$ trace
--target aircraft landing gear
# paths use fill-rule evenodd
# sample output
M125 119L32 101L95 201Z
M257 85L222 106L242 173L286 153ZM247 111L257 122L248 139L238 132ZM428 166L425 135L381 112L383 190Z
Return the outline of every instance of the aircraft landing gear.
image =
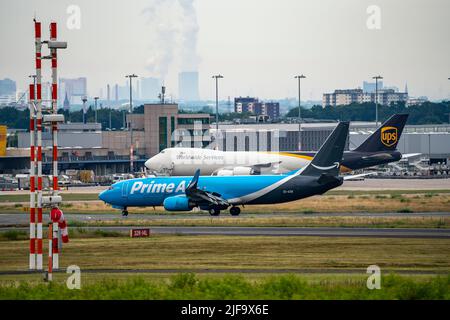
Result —
M209 209L209 214L212 216L219 216L220 214L220 210L216 208L213 208Z
M234 206L230 208L230 214L233 216L238 216L240 214L240 210L241 211L239 207L236 207Z
M123 217L127 217L128 215L127 207L126 209L125 207L122 211L122 215Z

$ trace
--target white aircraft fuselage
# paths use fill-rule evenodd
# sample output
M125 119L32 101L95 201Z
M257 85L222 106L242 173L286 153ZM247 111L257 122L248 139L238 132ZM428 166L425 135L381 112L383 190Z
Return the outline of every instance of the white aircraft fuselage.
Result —
M209 149L195 148L168 148L146 161L145 166L152 171L161 174L166 174L176 176L187 176L192 174L196 169L201 168L202 175L238 175L261 174L280 174L289 172L304 167L311 161L312 157L304 155L295 155L290 153L276 152L234 151L222 151Z

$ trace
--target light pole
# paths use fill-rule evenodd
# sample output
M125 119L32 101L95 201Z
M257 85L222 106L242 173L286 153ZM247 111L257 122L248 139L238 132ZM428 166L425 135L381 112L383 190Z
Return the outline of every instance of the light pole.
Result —
M130 148L130 170L131 174L134 170L133 159L134 148L133 147L133 136L132 117L133 108L132 101L132 80L133 78L137 78L138 76L134 74L130 74L125 76L127 78L129 78L130 83L129 88L130 86L130 96L129 94L130 100L130 129L130 141L131 139Z
M298 140L298 147L300 151L301 149L301 79L305 79L307 77L302 74L300 75L296 75L294 78L298 79L298 109L299 107L298 114L299 127Z
M100 98L98 97L94 97L95 105L94 107L95 109L94 115L95 121L93 122L97 123L97 100Z
M215 75L211 77L215 79L216 91L216 137L218 134L219 118L218 113L219 115L218 108L218 79L224 78L223 77L223 76L219 74L217 75Z
M384 79L383 78L383 77L379 75L378 76L374 76L373 79L375 79L376 83L376 94L375 98L376 108L376 128L378 128L378 80Z
M130 84L130 91L129 95L130 99L130 112L131 114L133 110L132 101L132 80L133 78L137 78L138 76L134 74L129 74L131 75L127 75L124 77L129 78Z

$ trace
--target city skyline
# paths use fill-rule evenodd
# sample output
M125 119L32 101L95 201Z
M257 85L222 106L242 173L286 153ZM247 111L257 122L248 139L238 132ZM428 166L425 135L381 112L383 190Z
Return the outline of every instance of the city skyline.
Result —
M123 86L106 84L105 88L101 88L99 95L91 95L86 92L86 77L72 78L64 78L60 77L58 89L58 107L69 110L74 106L80 107L82 98L86 97L88 101L94 102L95 98L101 101L100 107L113 108L122 107L128 104L130 98L129 93L129 81L125 82ZM321 100L302 99L302 107L309 108L316 105L326 106L328 105L341 106L355 103L374 102L375 82L363 81L362 86L357 86L353 88L337 88L332 92L322 94ZM133 100L141 104L150 103L158 103L160 99L161 87L162 83L156 78L149 77L136 80L133 90ZM404 102L408 105L416 105L424 102L431 101L427 96L409 96L406 83L405 90L401 90L396 86L383 86L383 82L379 82L379 101L383 101L383 105L388 105L392 102ZM190 110L197 107L205 107L206 102L211 108L213 99L185 99L170 95L166 96L167 101L180 104ZM10 103L20 102L21 107L26 106L27 97L25 92L18 89L10 94L0 94L0 106L4 106ZM286 97L284 98L262 98L269 104L273 102L279 103L283 111L287 112L298 105L298 97ZM51 82L43 82L43 99L50 99ZM229 108L231 96L219 98L222 113L225 103ZM258 102L260 95L251 96L238 95L233 97L236 105L236 99L249 98ZM10 79L0 80L0 84L5 81L13 81ZM196 92L196 86L189 88ZM442 99L434 102L446 101ZM341 97L336 99L336 94Z
M0 30L1 38L7 43L14 43L14 50L3 50L0 54L0 78L10 78L17 81L18 90L25 89L33 69L33 47L32 18L35 14L43 23L44 38L48 33L45 26L51 17L58 17L60 39L68 42L68 49L59 55L60 78L88 77L88 94L92 96L106 90L106 86L125 83L125 74L135 73L141 78L162 78L170 96L178 97L178 73L197 70L199 77L200 99L214 100L215 90L211 75L219 72L225 76L219 87L220 100L226 100L228 96L257 96L263 99L295 98L298 94L294 74L301 72L308 76L302 87L302 99L320 101L323 93L339 88L356 88L376 74L383 74L386 83L400 87L408 82L410 96L427 96L432 100L449 99L450 45L446 39L446 31L450 29L450 5L448 1L434 0L428 2L399 0L394 3L378 1L381 14L381 30L372 30L367 27L369 1L353 1L351 6L341 7L331 1L315 2L281 0L275 9L270 1L188 1L170 0L164 1L138 0L128 4L117 1L63 1L37 0L34 8L30 8L24 0L1 2L0 18L11 27ZM80 8L81 28L72 30L66 24L71 15L67 10L72 4ZM150 17L163 24L155 32ZM171 40L172 46L166 45L167 39Z

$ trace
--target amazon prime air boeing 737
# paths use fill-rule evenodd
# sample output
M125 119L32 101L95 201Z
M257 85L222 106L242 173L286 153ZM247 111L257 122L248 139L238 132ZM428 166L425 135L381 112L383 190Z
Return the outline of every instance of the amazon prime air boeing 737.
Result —
M311 161L304 167L286 174L276 175L219 176L200 176L200 168L197 169L193 177L149 177L122 181L114 184L108 189L99 194L99 198L105 202L122 211L122 215L128 215L128 209L132 207L163 206L168 211L189 211L196 207L207 211L214 216L219 215L221 210L230 209L230 215L239 215L241 205L264 204L275 204L297 200L324 193L341 185L345 178L339 176L339 170L349 129L349 122L340 122Z

